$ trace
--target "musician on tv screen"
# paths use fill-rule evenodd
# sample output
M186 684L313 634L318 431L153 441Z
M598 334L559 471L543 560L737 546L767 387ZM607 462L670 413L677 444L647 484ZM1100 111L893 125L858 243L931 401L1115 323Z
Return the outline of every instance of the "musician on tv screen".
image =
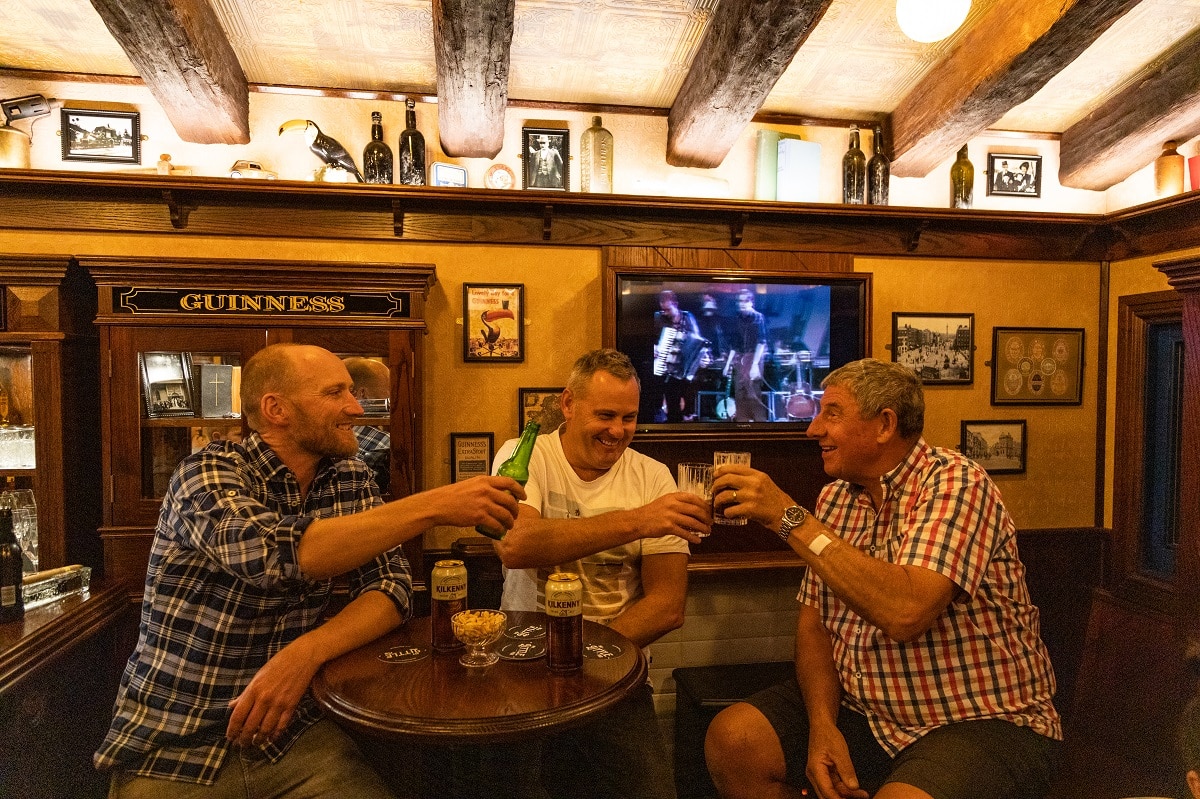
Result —
M724 370L726 376L732 374L735 406L735 417L737 421L768 421L768 409L762 400L763 378L763 362L767 347L767 329L764 315L754 308L754 291L744 289L738 292L738 312L734 322L729 351Z
M707 342L701 335L695 317L691 312L680 309L676 295L673 290L665 289L659 292L659 310L654 315L657 342L654 346L653 376L651 382L654 391L647 392L652 404L646 417L656 421L679 422L684 420L686 409L686 392L702 363Z

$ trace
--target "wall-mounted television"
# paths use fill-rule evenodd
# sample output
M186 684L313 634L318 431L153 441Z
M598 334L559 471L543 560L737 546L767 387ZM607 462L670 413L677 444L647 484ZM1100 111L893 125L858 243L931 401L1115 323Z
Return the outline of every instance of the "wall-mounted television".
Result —
M865 273L710 272L694 274L626 267L610 267L606 294L605 343L627 354L636 365L642 386L638 432L715 433L785 431L804 431L819 409L822 379L832 370L869 353L871 277Z

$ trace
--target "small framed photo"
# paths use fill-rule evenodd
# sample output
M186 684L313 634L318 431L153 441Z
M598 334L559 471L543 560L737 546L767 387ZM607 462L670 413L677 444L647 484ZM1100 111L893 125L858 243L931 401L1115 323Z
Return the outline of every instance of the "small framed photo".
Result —
M465 362L520 362L524 360L524 323L523 284L463 284L463 356Z
M490 432L477 432L475 433L451 433L451 482L458 482L478 476L490 475L494 451L494 435Z
M535 127L522 127L521 151L524 164L522 172L522 188L566 191L569 185L569 130L565 128Z
M974 313L944 314L893 312L891 360L915 370L924 385L969 385L973 383L974 329Z
M993 333L991 404L996 405L1078 405L1082 404L1084 330L1072 328L1021 328L995 327Z
M961 422L960 451L973 460L990 474L1018 474L1026 472L1026 420L965 420Z
M195 416L191 371L188 354L184 352L142 352L140 358L144 401L147 418Z
M1041 196L1042 175L1042 157L1038 155L987 153L987 195L1029 197L1037 198Z
M61 112L61 136L62 160L141 164L140 117L138 112L105 111L63 108Z
M523 387L518 389L518 436L529 421L537 419L540 426L540 433L549 433L555 430L564 420L560 404L560 397L565 387L555 387L527 388Z

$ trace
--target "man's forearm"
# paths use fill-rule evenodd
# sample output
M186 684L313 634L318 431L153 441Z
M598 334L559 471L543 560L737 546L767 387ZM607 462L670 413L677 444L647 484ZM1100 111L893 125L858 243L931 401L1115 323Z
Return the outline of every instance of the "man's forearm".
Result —
M614 511L594 517L571 519L544 519L532 512L533 516L528 519L523 510L517 524L501 541L496 542L497 551L506 568L531 568L546 567L574 561L608 549L626 544L639 538L638 518L637 511Z

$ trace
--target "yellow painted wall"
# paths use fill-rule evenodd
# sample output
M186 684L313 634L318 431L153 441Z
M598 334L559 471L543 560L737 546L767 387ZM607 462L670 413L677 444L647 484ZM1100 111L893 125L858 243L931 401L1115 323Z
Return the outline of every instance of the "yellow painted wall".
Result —
M975 313L974 382L969 386L933 386L926 388L926 439L933 445L958 448L962 420L1025 419L1027 423L1027 469L1024 474L994 476L1018 528L1090 526L1094 520L1096 416L1096 384L1099 266L1094 263L1056 264L1009 262L858 258L854 269L873 273L873 303L872 356L891 360L892 312L945 313ZM992 328L996 326L1085 328L1084 400L1081 406L992 406L990 400Z

